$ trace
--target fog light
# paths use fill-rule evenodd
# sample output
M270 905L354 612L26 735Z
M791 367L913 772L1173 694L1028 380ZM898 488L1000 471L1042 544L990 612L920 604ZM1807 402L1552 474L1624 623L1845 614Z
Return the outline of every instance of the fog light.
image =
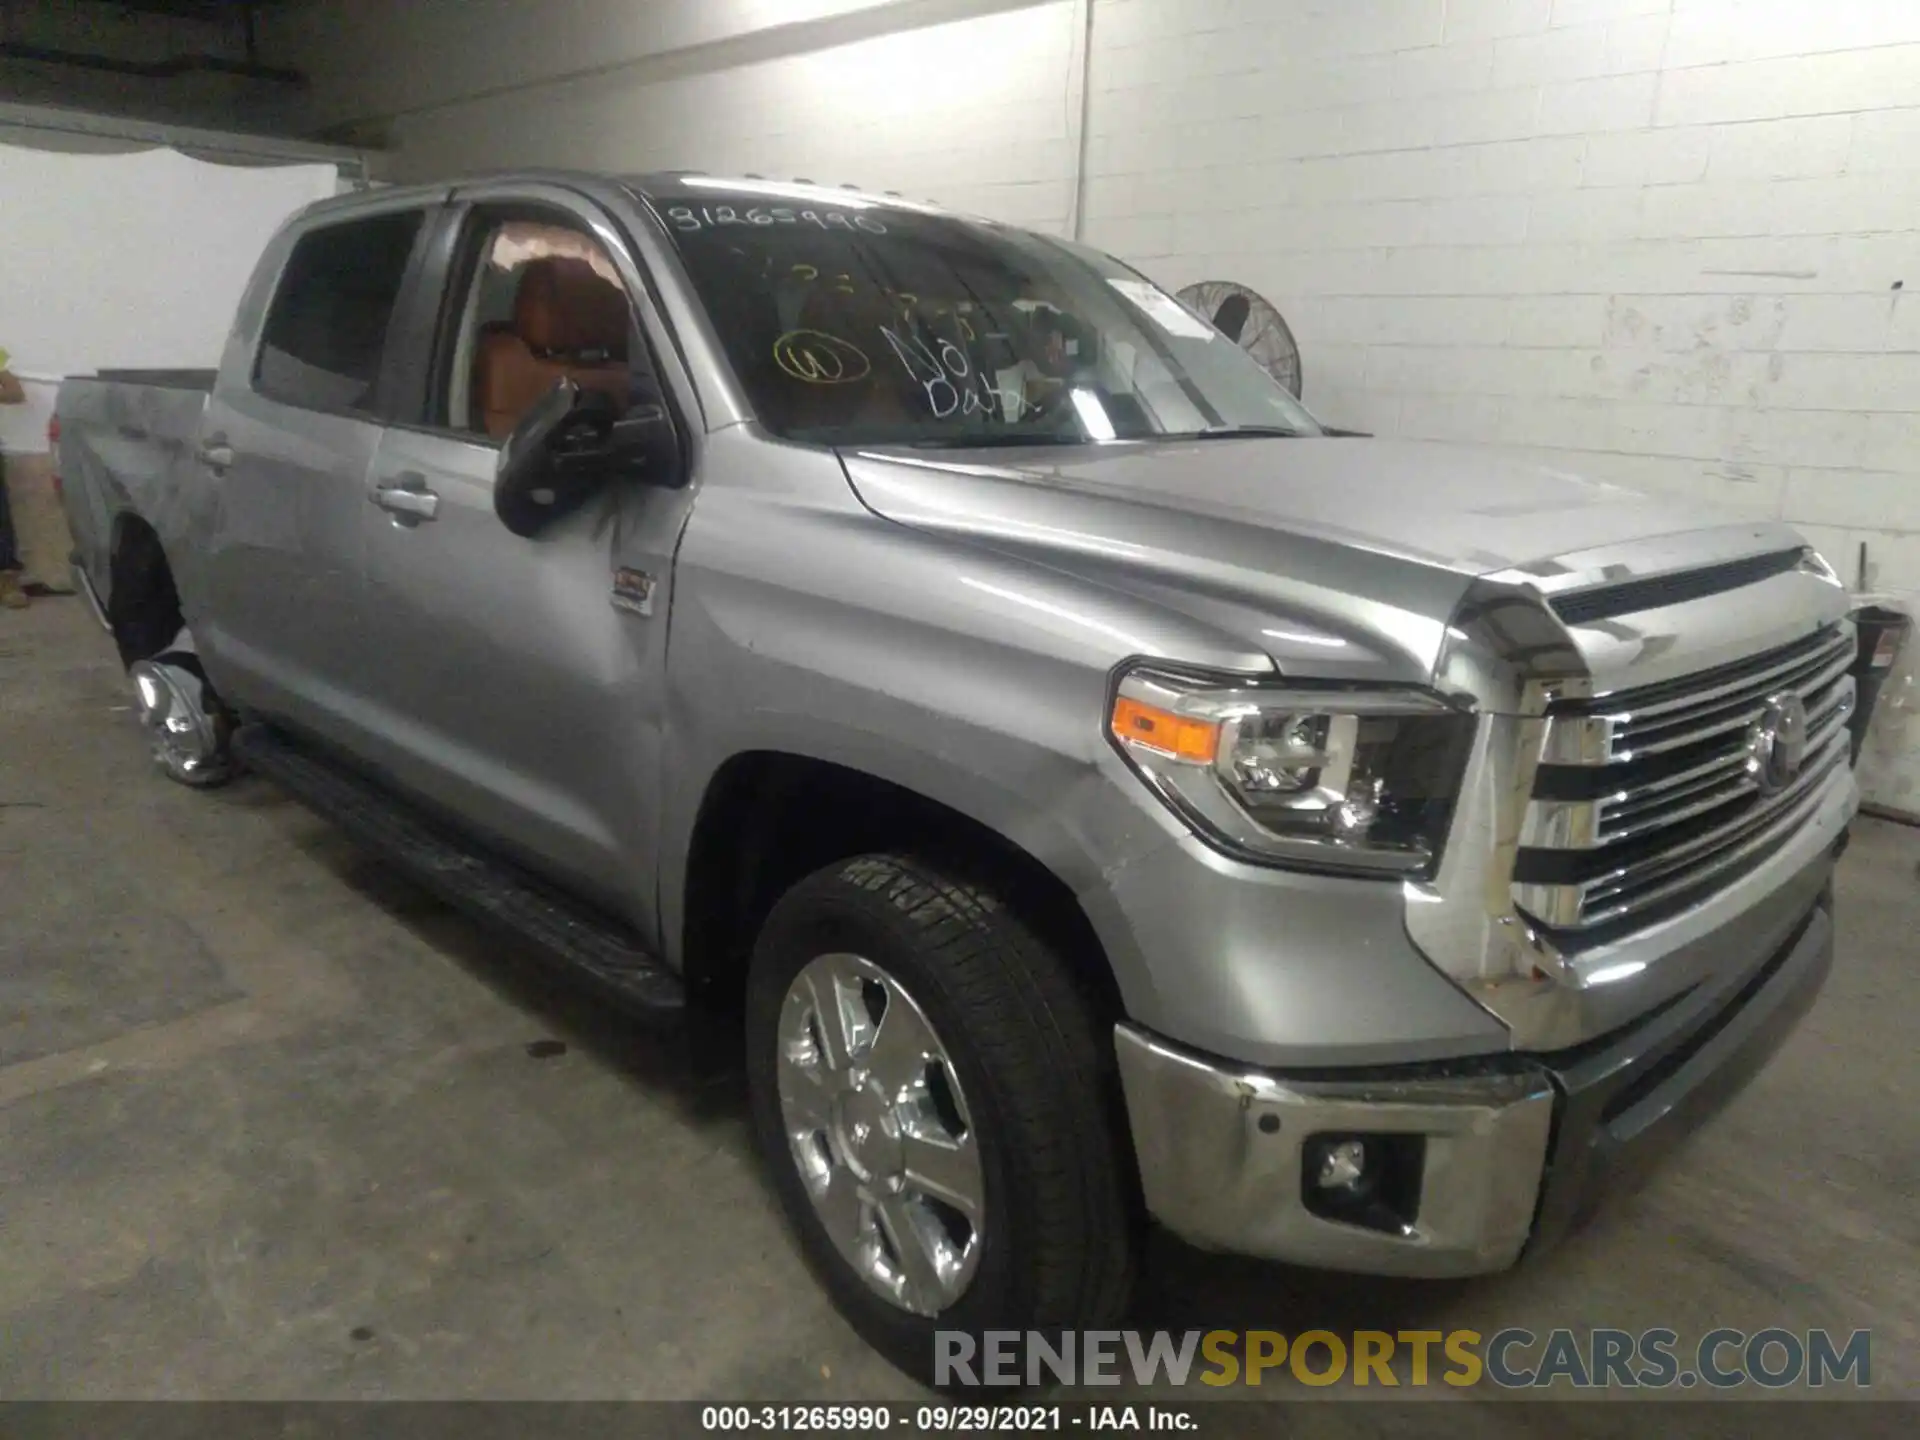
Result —
M1320 1157L1315 1182L1320 1189L1330 1191L1357 1192L1365 1178L1369 1156L1365 1142L1356 1139L1340 1141L1325 1147Z

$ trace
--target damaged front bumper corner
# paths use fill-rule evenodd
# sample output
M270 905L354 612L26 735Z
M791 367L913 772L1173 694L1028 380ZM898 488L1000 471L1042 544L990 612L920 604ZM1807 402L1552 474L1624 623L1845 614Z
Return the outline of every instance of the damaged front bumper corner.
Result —
M1128 1023L1116 1028L1116 1047L1145 1201L1156 1220L1203 1248L1360 1273L1440 1277L1496 1272L1581 1224L1608 1193L1638 1181L1675 1141L1709 1117L1763 1067L1813 1004L1833 964L1834 932L1830 885L1783 918L1783 933L1747 967L1734 967L1607 1036L1556 1053L1494 1056L1368 1070L1273 1073L1178 1047ZM1353 1140L1404 1153L1411 1181L1358 1217L1327 1214L1327 1149Z
M1116 1032L1120 1066L1147 1206L1159 1221L1192 1243L1208 1248L1359 1272L1434 1277L1469 1275L1507 1268L1517 1259L1531 1231L1554 1115L1555 1091L1540 1071L1447 1078L1306 1080L1280 1077L1201 1058L1124 1024ZM1309 1142L1318 1136L1413 1135L1424 1139L1417 1212L1408 1223L1386 1232L1315 1214L1306 1201Z

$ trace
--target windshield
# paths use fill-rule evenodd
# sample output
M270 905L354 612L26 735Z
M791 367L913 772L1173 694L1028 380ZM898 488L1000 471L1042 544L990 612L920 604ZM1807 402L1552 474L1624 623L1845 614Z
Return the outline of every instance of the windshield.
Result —
M835 445L969 445L1070 443L1240 432L1318 435L1320 429L1304 408L1237 345L1137 273L1102 254L1025 231L813 187L686 179L649 193L758 417L769 429L790 440Z

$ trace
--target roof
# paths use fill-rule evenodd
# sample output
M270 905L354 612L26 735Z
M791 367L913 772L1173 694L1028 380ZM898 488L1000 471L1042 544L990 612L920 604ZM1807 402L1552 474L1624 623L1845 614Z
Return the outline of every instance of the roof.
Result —
M647 196L692 194L703 190L766 194L770 198L795 199L823 205L852 199L873 205L936 211L941 208L930 202L911 200L894 191L876 192L849 184L823 184L808 178L779 179L755 174L715 175L700 170L673 170L623 177L620 182Z
M927 215L955 214L931 202L910 199L893 192L873 192L849 185L821 185L806 179L774 180L754 175L722 176L695 170L659 171L627 176L553 168L520 168L483 172L406 185L386 186L323 199L302 210L301 218L390 209L398 205L435 203L461 187L521 180L531 183L572 185L586 192L615 185L656 203L694 202L696 195L764 195L771 203L799 203L827 207L904 209Z

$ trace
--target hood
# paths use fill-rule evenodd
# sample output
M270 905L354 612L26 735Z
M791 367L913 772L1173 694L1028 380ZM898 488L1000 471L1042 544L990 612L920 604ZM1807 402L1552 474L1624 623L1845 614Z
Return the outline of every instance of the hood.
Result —
M863 504L898 523L963 536L1160 604L1246 639L1286 670L1337 678L1426 680L1437 660L1446 623L1473 577L1505 571L1555 572L1577 555L1689 531L1726 528L1729 519L1487 450L1410 442L1315 437L1238 439L1006 451L845 450L842 459Z

